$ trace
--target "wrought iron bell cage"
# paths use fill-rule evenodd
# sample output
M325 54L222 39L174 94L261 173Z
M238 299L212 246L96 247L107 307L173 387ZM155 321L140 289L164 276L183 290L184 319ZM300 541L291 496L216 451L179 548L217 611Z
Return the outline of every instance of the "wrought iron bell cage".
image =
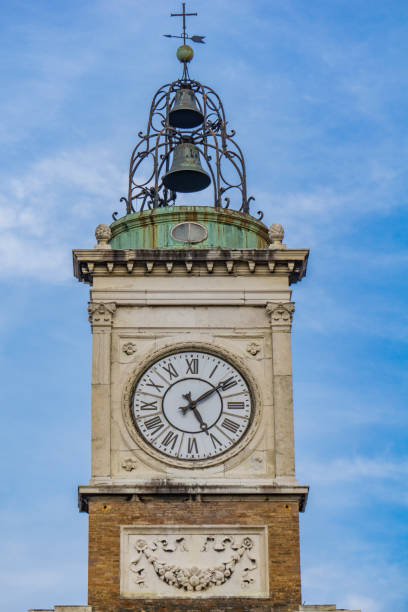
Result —
M170 170L174 151L179 144L186 142L192 143L197 148L204 171L210 176L213 193L213 205L217 208L232 208L249 215L249 203L255 198L247 196L245 160L242 151L234 139L235 130L228 130L223 105L217 93L209 87L183 75L183 78L161 87L153 97L146 132L139 132L139 141L133 150L130 159L128 196L120 199L126 203L126 214L173 205L176 201L177 193L167 188L162 180ZM169 117L174 106L177 92L181 89L191 89L198 111L203 115L203 121L197 128L176 128L170 124ZM259 212L260 219L263 214Z

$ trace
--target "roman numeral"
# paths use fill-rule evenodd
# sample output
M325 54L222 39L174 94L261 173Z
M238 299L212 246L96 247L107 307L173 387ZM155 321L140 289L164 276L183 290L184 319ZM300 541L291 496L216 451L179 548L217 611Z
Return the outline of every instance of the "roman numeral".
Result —
M213 435L215 434L210 433L210 437L213 444L214 448L216 448L216 444L217 442L218 446L222 447L222 443Z
M219 387L220 385L223 392L224 391L237 385L237 381L234 380L233 377L231 377L227 379L226 380L219 383Z
M161 443L162 445L168 447L166 446L171 445L171 449L173 450L177 441L178 437L178 434L172 431L169 431Z
M171 381L173 377L175 378L179 376L179 375L174 366L172 363L170 363L166 366L167 365L162 365L162 368L166 371L170 378Z
M141 400L140 410L155 410L158 408L157 404L157 400L153 400L152 402L145 402L145 401L141 399L140 402Z
M228 418L225 418L223 422L222 421L221 426L235 434L236 434L239 429L240 425L237 423Z
M147 385L145 386L150 386L155 388L156 390L160 392L160 391L163 387L163 385L157 384L153 382L151 378L149 378L149 382L145 384Z
M187 368L186 373L197 374L198 372L199 363L198 362L198 358L187 359L186 357L186 362Z
M197 453L198 455L198 449L197 442L196 438L190 438L188 439L187 448L187 452L188 454Z
M228 409L231 410L241 410L245 408L245 403L243 402L228 402L227 405Z
M151 433L154 434L158 431L163 427L164 427L164 423L161 421L161 417L157 415L145 421L144 424L145 426L149 431L152 430Z

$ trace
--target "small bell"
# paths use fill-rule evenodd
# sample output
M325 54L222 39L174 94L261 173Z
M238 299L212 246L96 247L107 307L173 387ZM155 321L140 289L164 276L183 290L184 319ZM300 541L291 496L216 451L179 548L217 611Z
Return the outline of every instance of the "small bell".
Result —
M204 121L204 117L200 110L197 108L194 95L191 89L185 88L180 88L176 93L173 106L169 112L168 120L171 127L189 129L199 126Z
M202 168L197 147L192 142L183 142L175 147L172 165L169 171L163 178L163 182L166 188L176 192L189 193L200 191L208 187L211 181L210 176Z

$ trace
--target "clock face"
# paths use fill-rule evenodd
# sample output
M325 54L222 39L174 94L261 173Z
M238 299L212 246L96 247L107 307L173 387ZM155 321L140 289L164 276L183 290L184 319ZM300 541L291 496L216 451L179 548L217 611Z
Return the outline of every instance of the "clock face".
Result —
M214 457L232 448L245 434L250 424L253 410L250 391L245 379L233 365L218 356L206 352L194 351L172 353L158 360L145 371L139 379L134 390L131 409L134 422L140 435L151 445L163 454L179 459L190 460L200 460Z

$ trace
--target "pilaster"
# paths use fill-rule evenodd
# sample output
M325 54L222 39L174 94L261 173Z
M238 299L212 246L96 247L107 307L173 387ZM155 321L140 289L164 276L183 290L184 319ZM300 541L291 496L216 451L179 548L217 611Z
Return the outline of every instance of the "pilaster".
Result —
M116 303L108 303L90 302L88 306L89 318L93 334L92 367L92 454L91 466L92 478L110 476L110 425L111 375L111 335L113 317L116 310Z
M293 302L279 303L268 302L266 306L266 311L270 318L272 345L273 394L274 410L275 440L275 453L276 475L277 479L295 476L294 449L292 377L291 354L291 327L293 315L295 308Z

